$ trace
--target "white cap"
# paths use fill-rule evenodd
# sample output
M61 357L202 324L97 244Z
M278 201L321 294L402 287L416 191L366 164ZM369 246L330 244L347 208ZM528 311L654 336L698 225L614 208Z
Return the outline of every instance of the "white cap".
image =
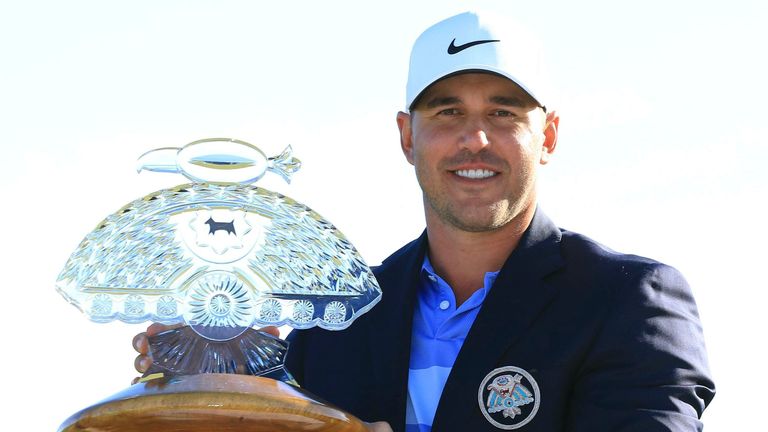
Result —
M411 52L409 71L406 92L406 110L410 109L411 105L425 89L438 80L459 72L476 70L492 72L510 79L533 97L541 106L545 105L544 100L546 89L542 50L539 41L525 29L511 21L488 15L480 15L475 12L466 12L441 21L424 31L415 42Z

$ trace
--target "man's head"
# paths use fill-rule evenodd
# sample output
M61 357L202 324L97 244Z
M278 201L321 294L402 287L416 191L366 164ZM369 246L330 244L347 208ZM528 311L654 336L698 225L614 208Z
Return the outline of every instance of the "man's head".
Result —
M545 111L541 94L533 84L541 81L539 77L526 68L526 58L512 59L515 54L526 55L533 51L521 48L528 41L510 28L497 33L476 15L467 13L440 22L423 33L416 42L412 51L406 102L411 113L401 112L397 117L403 151L409 162L415 166L418 180L423 191L427 221L467 232L481 232L499 229L516 219L526 226L535 209L536 197L535 185L537 166L547 163L555 147L559 119L555 113ZM514 39L508 40L508 34L517 35Z
M543 66L542 51L538 39L519 25L499 17L479 14L472 12L466 12L441 21L424 31L416 40L411 52L406 94L406 110L411 110L423 91L435 82L454 74L475 70L498 74L511 80L522 88L544 107L547 95L546 75Z

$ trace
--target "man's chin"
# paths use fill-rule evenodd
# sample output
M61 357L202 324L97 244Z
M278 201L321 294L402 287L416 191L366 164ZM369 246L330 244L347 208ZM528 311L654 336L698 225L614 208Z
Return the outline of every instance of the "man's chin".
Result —
M458 229L466 232L479 233L496 231L507 225L511 218L503 217L493 214L486 214L482 215L453 215L447 220L451 225Z

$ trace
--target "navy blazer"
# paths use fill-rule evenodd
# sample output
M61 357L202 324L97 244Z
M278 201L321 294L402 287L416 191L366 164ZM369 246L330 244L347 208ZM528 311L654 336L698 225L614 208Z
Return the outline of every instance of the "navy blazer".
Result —
M714 385L710 377L700 322L690 289L678 270L645 258L617 253L583 236L559 229L539 210L527 231L501 270L465 340L443 390L433 424L433 431L468 431L499 430L484 413L482 389L489 389L488 374L497 368L510 367L525 371L537 384L536 412L531 415L532 403L520 407L526 409L517 419L528 416L520 431L701 431L701 414L714 395ZM374 270L383 292L381 302L343 331L329 331L318 328L291 332L287 366L302 387L366 421L387 420L396 432L404 430L407 401L411 332L417 283L428 240L425 234L396 252ZM516 422L496 412L495 417L502 425Z

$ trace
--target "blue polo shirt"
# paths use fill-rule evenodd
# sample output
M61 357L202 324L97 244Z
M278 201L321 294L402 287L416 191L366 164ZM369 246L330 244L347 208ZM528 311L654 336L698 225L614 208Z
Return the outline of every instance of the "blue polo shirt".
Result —
M425 257L421 270L413 323L408 388L408 403L406 415L406 432L430 432L431 428L441 394L456 358L481 306L499 272L489 272L485 274L484 284L457 308L454 293L450 286L434 272L428 257Z

